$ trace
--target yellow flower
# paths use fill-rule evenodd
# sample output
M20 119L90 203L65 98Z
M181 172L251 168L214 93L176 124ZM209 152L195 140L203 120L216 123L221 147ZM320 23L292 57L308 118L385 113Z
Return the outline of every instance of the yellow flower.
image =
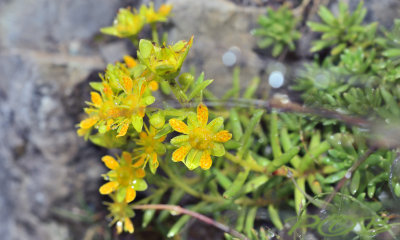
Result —
M192 45L193 41L193 35L189 41L180 41L175 44L171 46L163 46L154 45L151 41L144 39L140 39L139 45L138 58L142 64L146 65L150 71L154 73L161 79L172 79L176 78L179 74L183 63Z
M137 66L138 63L137 62L134 58L128 55L124 55L123 57L124 61L128 68L132 68L136 66Z
M110 195L113 201L112 203L108 202L104 203L108 206L108 211L109 209L110 213L108 217L112 217L113 219L111 223L111 225L115 223L116 223L116 226L118 234L122 233L122 231L133 233L134 231L134 227L130 218L134 217L134 213L132 209L128 204L126 201L118 202L116 196L114 195Z
M117 134L116 137L121 137L126 135L131 124L137 132L142 132L143 118L145 114L146 107L154 102L155 98L145 91L149 84L141 77L137 79L132 79L128 69L122 64L118 63L115 65L108 65L104 76L101 75L102 83L95 88L101 93L95 92L91 92L91 102L88 102L89 108L85 108L88 117L79 124L80 129L78 131L78 135L87 137L90 133L92 127L97 128L101 134L111 130L116 130ZM131 59L127 58L126 61L133 65Z
M171 139L172 144L179 147L172 155L172 160L176 162L182 161L191 171L199 166L205 170L210 168L212 164L212 160L210 155L215 156L223 156L225 153L225 149L222 143L226 142L231 139L232 135L227 130L223 130L223 118L221 117L216 118L207 125L208 119L208 108L202 103L197 106L197 116L194 112L188 114L187 126L182 120L174 119L169 120L169 123L174 130L184 134Z
M157 22L163 22L167 21L167 17L169 16L172 9L172 5L168 4L164 4L160 6L159 10L156 12L154 8L154 4L152 3L150 3L149 7L147 7L144 5L141 6L140 10L140 14L145 17L146 21L146 23L153 24Z
M111 156L107 155L102 158L102 160L105 164L111 171L104 175L104 179L110 181L100 187L99 192L104 195L109 194L116 191L116 198L118 202L124 201L128 203L134 200L136 196L136 191L143 191L147 189L147 183L143 179L145 172L143 168L139 168L135 166L132 162L132 158L131 154L127 152L123 152L121 157L118 161Z
M102 33L116 36L121 38L126 37L130 37L138 34L142 29L145 22L145 19L143 15L134 13L131 12L130 8L123 8L119 10L119 11L116 18L114 21L113 26L102 28L100 30Z
M145 132L141 132L139 135L139 139L135 141L138 146L134 151L135 159L139 159L134 165L138 167L141 166L144 168L148 161L150 169L153 174L155 173L159 165L158 156L163 155L166 151L165 145L161 143L165 140L166 136L156 139L155 137L158 132L155 128L151 126L149 131L145 124Z

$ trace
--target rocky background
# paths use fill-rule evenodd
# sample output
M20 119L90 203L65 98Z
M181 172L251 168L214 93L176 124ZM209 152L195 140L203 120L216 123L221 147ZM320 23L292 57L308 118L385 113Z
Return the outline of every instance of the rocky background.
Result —
M110 25L119 7L136 6L149 1L103 0L0 0L0 192L0 238L4 240L101 239L116 239L113 231L107 228L106 213L98 189L101 183L100 174L106 172L99 159L106 151L82 140L75 134L75 125L81 120L84 103L89 97L88 81L97 80L97 74L105 68L107 62L117 61L123 54L135 52L127 41L101 36L98 28ZM269 58L268 52L261 52L256 49L255 40L249 33L256 25L257 17L265 12L265 5L281 4L282 0L169 0L174 6L174 15L167 27L170 41L177 41L195 35L195 40L186 66L195 65L198 72L205 71L206 77L215 79L212 90L219 94L230 85L232 69L222 63L222 56L229 51L235 53L236 65L241 66L241 78L244 84L256 75L265 79L270 67L276 63ZM386 26L390 26L393 19L400 16L400 2L396 0L364 0L369 10L368 21L379 21ZM293 57L284 61L291 71L309 56L308 45L312 36L307 36L300 41L298 50ZM118 239L161 239L158 235L143 232L132 236L122 236ZM338 1L320 1L310 2L321 2L335 9ZM190 239L208 239L197 230L197 234ZM349 0L354 7L359 1ZM302 1L289 1L296 5ZM163 1L155 1L157 6Z

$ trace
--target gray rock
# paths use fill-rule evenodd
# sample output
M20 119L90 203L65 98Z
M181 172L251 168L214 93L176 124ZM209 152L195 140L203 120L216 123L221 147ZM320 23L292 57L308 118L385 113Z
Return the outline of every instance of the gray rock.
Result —
M94 72L105 68L105 63L92 40L101 27L110 25L119 7L122 7L122 1L91 0L87 1L74 0L52 1L45 0L31 1L0 1L0 126L0 191L0 237L5 240L22 240L26 239L39 240L62 239L83 239L85 228L78 232L76 227L64 224L70 220L55 213L59 210L70 212L74 208L79 208L82 195L84 201L93 206L99 205L101 200L97 194L100 176L105 170L99 159L104 152L85 142L75 134L75 128L85 100L89 98L89 91L87 79Z
M241 7L227 0L204 1L190 0L168 0L174 6L172 20L174 27L169 34L169 41L174 42L184 39L188 40L194 34L194 43L192 48L185 63L186 69L191 65L195 66L198 74L204 70L206 78L216 80L210 90L218 94L222 94L231 86L232 78L232 68L224 65L222 61L222 56L231 49L236 49L237 63L241 68L241 82L243 86L249 83L254 76L258 76L261 70L265 69L265 62L260 59L253 51L256 40L249 32L255 27L258 16L265 13L265 8Z

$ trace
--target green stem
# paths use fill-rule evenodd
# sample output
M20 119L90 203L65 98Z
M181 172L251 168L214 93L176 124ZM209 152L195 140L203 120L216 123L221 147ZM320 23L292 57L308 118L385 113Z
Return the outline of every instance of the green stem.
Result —
M254 161L246 161L228 152L226 152L224 156L229 160L235 163L240 165L245 168L247 168L253 171L260 172L266 172L266 168L262 167L264 166L259 165Z
M176 82L175 79L168 79L169 86L170 86L173 93L179 102L184 108L187 103L188 103L188 99L186 95L179 86Z
M156 25L154 22L152 25L151 23L152 37L153 42L155 42L158 46L159 44L159 38Z
M175 186L179 187L186 192L191 195L197 198L199 198L209 202L222 202L225 200L221 197L213 196L203 194L190 187L190 186L186 184L186 182L176 176L169 167L168 164L160 164L161 167L175 185Z
M207 224L211 225L240 239L244 239L248 240L248 238L235 230L206 216L190 210L181 207L176 205L156 204L145 204L143 205L134 205L133 208L136 209L146 209L163 210L167 210L171 212L174 212L178 214L183 214L188 215L197 219Z
M134 35L130 37L129 38L134 46L137 48L138 48L139 42L137 36L138 35Z

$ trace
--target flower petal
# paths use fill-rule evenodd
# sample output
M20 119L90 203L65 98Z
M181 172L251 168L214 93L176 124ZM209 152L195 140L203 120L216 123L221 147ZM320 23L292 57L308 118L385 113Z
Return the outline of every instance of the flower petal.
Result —
M103 102L101 97L99 93L95 92L91 92L90 95L91 93L91 100L96 107L100 107L98 106L102 105Z
M142 191L146 190L148 186L145 180L144 180L140 178L136 179L135 178L133 185L132 183L133 188L137 191Z
M119 183L115 181L110 181L112 182L109 182L105 184L100 187L99 192L104 195L109 194L117 189L119 185Z
M219 132L215 135L214 136L214 141L219 142L226 142L232 138L232 134L230 133L226 130L223 130Z
M186 159L184 162L186 166L187 166L189 170L193 170L199 166L200 164L200 160L202 156L203 151L199 150L193 148L188 154Z
M130 233L133 233L134 232L134 228L132 223L130 219L127 216L124 220L124 231L126 231Z
M123 159L124 159L126 164L131 164L132 162L132 155L128 152L124 152L126 151L122 152L122 155L121 155Z
M92 117L93 118L88 118L83 120L80 122L80 126L82 129L86 129L90 128L97 123L98 120L97 119Z
M187 143L189 139L189 135L181 135L176 137L175 137L170 141L171 143L172 144L176 146L181 146L186 143Z
M198 121L202 127L206 126L206 125L208 121L208 110L207 106L202 103L200 103L197 108L197 117Z
M126 203L132 202L135 199L136 195L136 190L130 187L127 190L125 199Z
M157 158L157 154L155 153L153 153L151 158L150 161L150 169L153 174L155 174L156 171L159 165L158 159Z
M172 159L175 162L179 162L184 160L188 153L191 148L191 146L189 145L184 145L186 146L182 146L173 152Z
M216 118L210 122L207 126L208 129L214 133L220 131L223 127L224 119L221 117L217 117L219 118Z
M143 118L139 115L141 114L137 115L139 114L136 114L132 115L132 124L135 129L138 133L142 131L143 123ZM144 111L143 114L144 116Z
M118 131L118 135L115 137L120 137L125 136L129 127L129 123L125 122L119 129Z
M128 55L124 55L123 57L124 61L128 68L132 68L136 66L137 65L137 61L132 57Z
M111 156L107 155L103 157L102 156L102 160L109 169L114 170L120 167L119 163Z
M137 168L141 167L144 163L145 162L146 154L142 153L144 154L141 154L139 160L136 161L132 166L135 168Z
M183 121L176 119L171 119L170 118L169 123L174 130L181 133L188 134L189 132L188 127Z
M131 92L133 87L133 83L132 79L128 76L124 75L126 76L123 76L122 81L123 79L123 86L126 92L129 93Z
M206 170L210 168L212 164L212 160L210 155L208 151L203 151L203 153L200 160L200 167L204 170Z
M145 175L145 170L142 168L138 168L140 169L136 169L136 177L139 178L143 178Z
M213 147L212 150L211 155L216 156L223 156L225 153L225 149L222 143L219 143L215 142Z
M197 116L194 112L190 112L187 117L187 122L189 126L190 129L197 127L201 126L200 125L198 121Z

